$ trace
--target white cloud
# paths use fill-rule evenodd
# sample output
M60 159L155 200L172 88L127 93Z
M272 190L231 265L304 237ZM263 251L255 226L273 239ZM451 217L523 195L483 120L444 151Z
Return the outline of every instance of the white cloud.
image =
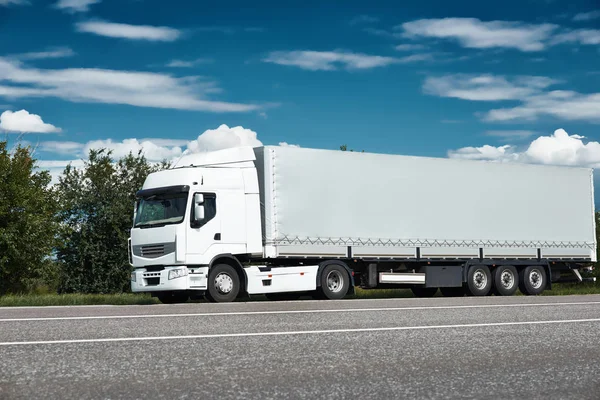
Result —
M595 10L597 11L593 11L585 13L581 13L577 14L573 17L573 21L587 21L600 18L600 10Z
M579 29L562 33L555 36L552 41L553 44L570 43L576 43L584 45L600 45L600 30L588 29Z
M484 120L492 122L499 121L530 120L535 120L541 116L551 116L559 119L573 121L580 121L596 123L600 123L600 93L588 94L583 94L571 91L551 91L523 99L522 105L511 108L494 109L485 114Z
M423 19L404 23L396 28L403 30L403 36L410 38L416 38L420 37L429 38L448 39L457 41L463 46L469 48L514 48L525 52L540 51L546 47L546 43L558 26L553 24L526 24L521 22L499 21L490 21L486 22L475 18L444 18L442 19Z
M173 28L161 26L137 25L133 25L99 20L80 22L76 24L76 31L90 33L102 36L114 38L122 38L132 40L164 41L168 42L177 40L182 35L181 31Z
M520 151L513 147L508 145L497 147L487 145L480 147L468 147L447 152L450 158L472 159L505 162L518 162L540 164L589 167L596 168L600 167L600 143L594 141L584 142L584 137L577 135L569 135L564 129L557 129L551 136L541 136L531 142L527 147Z
M524 130L490 130L485 132L486 136L498 137L506 139L524 139L532 136L536 134L536 131Z
M102 140L96 140L86 143L83 149L83 153L87 155L90 149L99 149L103 148L111 150L113 157L118 158L124 157L131 152L136 155L141 150L150 162L158 162L164 160L162 159L170 160L181 155L183 150L178 146L169 147L165 146L161 146L151 141L139 141L134 138L131 139L125 139L119 142L115 142L110 139Z
M281 65L298 67L302 69L314 71L330 71L337 70L341 67L350 70L358 70L382 67L398 63L406 63L431 59L431 55L425 54L418 54L400 58L370 55L359 53L355 53L336 50L338 51L279 51L270 53L263 61Z
M13 112L8 110L3 112L0 116L0 129L10 132L27 133L52 133L59 132L62 130L51 124L44 123L41 117L35 114L31 114L24 109L16 112Z
M36 52L30 52L13 55L12 58L23 60L53 59L58 58L62 58L71 57L75 55L74 51L68 47L58 47L56 48L50 48L44 51Z
M192 76L177 78L167 74L131 71L125 71L89 68L49 69L28 68L17 62L0 58L0 97L16 98L25 97L54 97L76 102L120 104L127 104L132 106L215 112L246 112L260 109L259 105L222 102L207 99L207 94L216 93L220 91L215 82L203 81L200 77Z
M503 76L497 76L489 74L480 75L458 74L439 77L427 77L424 83L423 89L425 93L442 97L447 97L456 98L473 101L484 101L517 100L538 93L543 89L558 82L550 78L538 76L522 76L514 78L510 80Z
M279 146L284 147L288 147L299 148L300 146L296 144L290 144L286 142L281 142L280 141Z
M189 142L187 152L195 153L205 151L213 151L227 148L245 146L262 146L262 142L257 139L257 133L249 129L246 129L240 126L232 127L222 124L217 129L211 130L207 130L200 135L196 140Z
M203 58L199 58L194 60L188 61L176 59L172 60L168 63L166 65L167 67L174 68L190 68L200 64L210 63L212 61L211 59Z
M426 46L419 44L402 44L394 46L396 47L394 48L399 51L408 51L421 50L426 48Z
M0 6L20 5L28 5L31 3L27 0L0 0Z
M85 12L89 11L90 6L97 3L101 3L101 0L60 0L53 6L70 13Z
M85 146L84 144L76 142L68 141L45 141L40 143L39 147L41 151L56 154L60 154L71 155L78 154Z

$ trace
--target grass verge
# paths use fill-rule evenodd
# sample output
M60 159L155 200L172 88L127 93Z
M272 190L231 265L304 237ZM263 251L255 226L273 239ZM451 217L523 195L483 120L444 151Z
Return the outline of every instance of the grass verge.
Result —
M59 306L82 305L138 305L159 304L160 302L157 298L153 298L148 294L140 294L125 293L121 294L102 295L94 294L68 294L60 295L54 294L34 295L8 295L0 297L0 307L31 306ZM552 290L545 290L542 295L546 296L569 295L600 294L600 284L585 283L583 284L554 284ZM347 298L360 299L410 298L414 295L409 289L377 289L365 290L357 287L354 295ZM242 301L263 301L267 299L262 296L256 296L251 300L245 299ZM442 297L439 290L435 297ZM516 295L522 295L518 290Z
M65 294L61 295L55 294L33 295L7 295L0 297L0 307L23 306L59 306L82 305L143 305L159 303L158 299L150 297L150 295L142 294L122 293L124 294Z

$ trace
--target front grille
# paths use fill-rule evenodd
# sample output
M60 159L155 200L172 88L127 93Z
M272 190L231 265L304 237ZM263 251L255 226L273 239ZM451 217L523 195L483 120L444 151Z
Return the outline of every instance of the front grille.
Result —
M157 258L163 256L165 253L165 246L162 244L158 245L154 245L142 246L141 249L141 256L147 258Z
M170 254L175 252L175 242L170 242L168 243L158 243L142 245L136 245L132 246L133 255L140 257L152 259L161 257L165 255Z
M155 286L159 285L160 281L160 277L156 277L158 278L146 278L147 284L147 286Z

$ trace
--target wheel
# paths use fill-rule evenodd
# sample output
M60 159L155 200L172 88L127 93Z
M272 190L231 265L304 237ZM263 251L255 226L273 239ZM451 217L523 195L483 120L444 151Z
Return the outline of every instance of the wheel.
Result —
M528 266L521 270L519 274L519 288L522 293L526 295L537 295L543 292L547 284L546 279L546 273L544 268L540 266Z
M270 300L275 301L286 301L297 300L302 296L302 292L286 292L282 293L268 293L264 295Z
M188 301L189 297L188 293L182 292L166 292L164 293L158 294L157 296L160 302L164 304L169 304L184 303Z
M441 287L440 290L441 294L446 297L462 297L465 295L465 291L463 287Z
M410 288L415 297L432 297L437 293L438 289L439 288L434 288L418 287L414 286Z
M323 269L321 276L321 286L318 293L327 299L341 299L345 297L349 289L350 283L350 279L345 268L340 265L334 264L330 264Z
M474 296L485 296L489 293L492 288L492 276L488 267L484 265L474 265L469 268L467 276L467 294Z
M240 290L240 280L237 271L232 266L225 264L219 264L211 268L208 277L208 289L206 293L206 296L209 301L216 302L230 302L235 300Z
M505 296L511 296L515 293L518 288L519 284L519 278L517 270L514 266L498 266L494 271L494 290L495 294Z

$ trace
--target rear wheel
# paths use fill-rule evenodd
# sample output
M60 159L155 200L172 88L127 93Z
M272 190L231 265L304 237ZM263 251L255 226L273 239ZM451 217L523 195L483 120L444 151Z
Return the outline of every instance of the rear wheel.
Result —
M492 288L492 276L489 269L486 265L474 265L469 268L467 276L467 294L474 296L485 296L489 293Z
M206 293L207 299L213 302L230 302L235 300L240 290L240 280L237 271L232 266L225 264L219 264L211 268L208 277L208 289Z
M463 287L441 287L440 290L441 294L446 297L462 297L465 295L465 291Z
M438 290L438 288L415 287L411 287L411 290L415 297L421 297L419 298L428 297L434 297Z
M318 290L320 296L321 295L327 299L341 299L345 297L350 287L350 279L348 273L345 268L337 264L329 264L323 270L321 276L321 286Z
M160 302L164 304L169 304L184 303L188 301L189 297L188 293L182 292L167 292L157 295L157 296Z
M544 268L540 266L529 266L521 270L519 274L519 288L522 293L526 295L537 295L543 292L546 287L546 273Z
M511 265L501 265L494 270L494 290L495 294L502 296L512 296L516 292L519 287L519 275L516 268Z

